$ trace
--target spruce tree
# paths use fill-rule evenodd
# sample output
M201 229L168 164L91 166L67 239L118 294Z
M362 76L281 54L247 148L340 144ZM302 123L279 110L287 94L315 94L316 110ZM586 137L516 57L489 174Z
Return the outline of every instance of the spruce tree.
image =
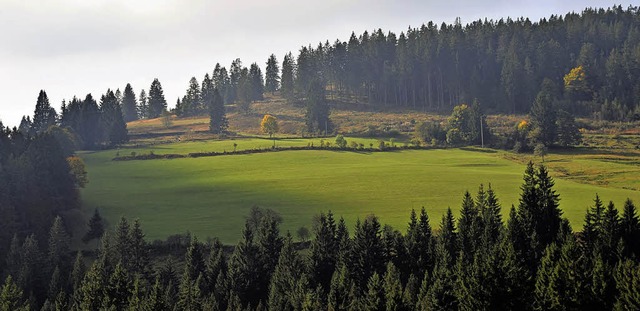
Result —
M397 311L404 310L403 297L403 290L400 278L400 273L394 264L390 262L387 265L387 269L385 274L383 278L383 284L386 306L386 311Z
M369 279L375 273L381 274L384 270L384 252L381 237L381 229L377 217L370 215L362 222L358 221L355 228L351 258L350 268L355 285L357 290L361 292L365 291Z
M63 269L62 273L67 274L70 258L69 259L70 247L69 249L70 242L69 237L64 227L61 217L57 216L54 220L53 224L50 230L48 248L49 246L48 259L48 263L51 268L57 267ZM49 270L53 272L53 269ZM57 290L54 294L57 294Z
M268 310L293 310L297 304L293 299L292 294L304 271L304 264L293 247L292 237L288 234L284 241L273 276L270 281L268 301Z
M149 262L150 263L148 244L144 241L145 236L141 228L140 221L136 218L130 230L129 239L130 246L129 255L130 262L129 269L133 275L140 275L144 277L148 276L150 272Z
M121 108L115 95L111 90L107 90L107 93L101 97L100 112L101 110L101 124L103 128L105 137L104 138L109 144L119 144L128 141L128 132Z
M226 116L223 98L217 88L215 88L212 94L209 102L207 102L210 119L209 128L210 132L217 134L223 133L227 130L228 126L228 122Z
M133 287L130 277L122 263L117 263L104 288L104 297L102 303L102 307L107 309L112 308L116 310L124 310L129 304L129 300Z
M3 285L0 291L0 310L5 310L26 311L31 309L27 303L23 299L23 292L16 284L10 274L9 276L7 276Z
M614 309L617 310L636 310L640 309L640 266L638 263L631 260L623 260L617 267L615 274L615 281L618 294L617 293Z
M294 82L295 66L295 62L292 54L290 52L285 55L282 66L281 91L283 96L287 101L291 103L294 99L294 91L295 87Z
M146 91L142 89L139 94L138 101L138 105L137 109L139 118L144 119L149 118L149 114L148 99Z
M152 82L149 90L148 97L148 118L156 118L160 116L163 111L167 109L167 102L166 102L161 84L157 78Z
M279 89L280 78L278 61L277 60L275 54L271 54L266 64L265 77L265 91L273 93Z
M474 201L469 192L467 191L464 195L458 223L458 237L460 245L460 253L466 257L462 258L465 262L470 263L475 253L477 246L478 246L476 242L481 233L480 231L481 221L479 212L475 205Z
M253 63L250 67L249 72L249 77L252 93L251 100L253 101L262 100L264 91L264 78L261 70L257 63Z
M315 239L311 241L310 252L310 259L309 266L311 278L315 286L319 286L328 292L331 279L336 266L338 253L338 247L336 239L336 226L333 218L333 214L329 211L327 215L321 213L317 219L318 222L314 229Z
M431 270L433 266L433 260L431 252L432 244L432 231L427 213L423 206L418 219L414 210L411 213L410 220L405 238L409 267L410 265L409 271L420 278L427 272Z
M32 125L33 133L41 133L47 130L50 126L55 124L57 116L54 108L50 105L48 97L44 90L40 90L37 101L34 113L33 121Z
M135 93L134 92L131 85L128 83L125 88L122 100L122 110L125 122L129 122L133 121L138 120L138 106Z
M621 231L621 235L625 246L625 252L627 257L636 258L640 255L640 224L635 206L631 200L627 199L625 202L623 213L620 224Z
M361 310L366 311L370 311L383 310L385 307L385 294L382 281L379 276L377 272L374 272L372 276L369 279L367 285L367 291L365 296L364 296L362 308Z
M536 98L532 106L530 114L534 128L532 135L535 141L543 144L546 146L551 146L555 141L557 136L556 113L554 106L555 97L554 99L553 82L549 79L545 79L542 84L541 89Z
M92 240L101 238L104 233L104 226L103 221L98 209L96 208L93 215L90 219L88 223L88 231L82 239L83 242L86 243Z

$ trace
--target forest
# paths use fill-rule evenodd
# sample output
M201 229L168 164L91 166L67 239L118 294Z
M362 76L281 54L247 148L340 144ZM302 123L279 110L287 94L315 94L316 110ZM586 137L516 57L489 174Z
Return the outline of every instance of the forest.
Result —
M226 109L248 113L252 104L268 93L281 95L291 106L305 106L305 135L339 134L329 115L335 105L451 114L443 128L435 123L415 124L415 135L422 140L450 146L478 145L487 114L530 114L531 127L525 120L503 136L504 142L495 146L522 151L546 152L546 146L571 146L581 141L574 116L613 121L640 121L640 9L616 7L608 9L588 9L531 22L527 19L480 20L463 26L459 21L438 26L431 22L398 34L378 30L351 35L349 40L301 47L296 56L288 52L281 63L271 54L264 75L256 62L247 67L237 58L228 70L219 64L199 82L193 77L184 95L170 110L158 79L137 95L129 83L122 92L109 89L98 100L90 94L63 102L58 114L43 90L39 93L33 117L25 116L18 128L0 127L0 310L612 310L640 310L640 224L634 203L629 199L621 206L601 200L597 194L586 212L581 230L572 229L559 207L560 196L546 167L529 162L523 175L518 204L504 207L491 187L480 185L476 194L464 193L458 216L450 209L442 219L430 220L426 208L411 212L405 229L383 225L375 215L362 215L352 230L330 209L314 218L311 237L295 242L290 232L281 232L282 217L272 209L253 208L237 245L223 245L217 238L177 234L165 240L145 240L144 219L123 219L109 227L97 209L91 220L80 228L72 220L82 207L81 190L89 181L85 165L77 151L115 148L129 141L127 122L145 119L209 115L209 132L225 135L229 126ZM83 237L70 235L78 229L86 233ZM509 217L504 219L502 209L509 209Z

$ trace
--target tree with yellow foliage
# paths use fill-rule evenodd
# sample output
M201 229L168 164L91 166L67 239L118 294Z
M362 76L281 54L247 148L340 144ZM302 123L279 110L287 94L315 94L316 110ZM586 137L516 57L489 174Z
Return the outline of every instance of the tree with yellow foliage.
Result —
M273 115L265 114L261 122L261 131L266 134L269 134L269 138L273 138L273 135L277 133L279 129L278 123L276 117L272 116ZM274 147L275 145L275 138L274 140Z
M586 99L590 94L590 90L587 82L586 73L582 65L569 70L571 71L564 76L564 86L565 90L572 98L577 99Z

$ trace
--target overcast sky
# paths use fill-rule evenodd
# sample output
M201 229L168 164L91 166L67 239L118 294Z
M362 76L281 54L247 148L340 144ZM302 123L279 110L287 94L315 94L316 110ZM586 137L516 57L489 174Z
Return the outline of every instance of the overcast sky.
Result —
M142 87L147 89L154 78L159 78L170 107L184 93L192 76L201 81L205 73L211 73L217 61L228 68L233 59L240 58L246 66L256 61L262 67L271 53L275 53L280 63L286 51L296 52L301 46L336 39L347 40L352 31L358 33L379 28L397 33L430 21L451 23L459 16L464 24L480 18L527 17L534 21L552 14L562 14L572 11L579 12L586 7L610 7L615 1L595 0L437 0L281 0L277 1L251 0L210 1L197 0L0 0L0 118L6 125L17 126L22 115L32 115L39 90L44 89L58 112L62 100L91 93L97 98L108 89L124 88L127 83L131 83L137 95Z

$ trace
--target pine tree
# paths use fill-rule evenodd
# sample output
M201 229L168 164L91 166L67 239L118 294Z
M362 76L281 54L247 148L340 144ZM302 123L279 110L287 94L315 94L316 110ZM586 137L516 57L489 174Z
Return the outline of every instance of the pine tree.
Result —
M364 311L368 311L383 310L385 307L385 294L382 282L378 274L375 271L369 279L367 285L367 291L364 297L362 309Z
M97 310L102 306L102 302L107 283L106 274L104 263L102 260L96 260L84 277L80 287L75 294L79 301L79 306L81 310Z
M640 223L638 220L636 209L633 203L629 198L625 202L624 209L620 225L622 238L625 246L625 251L628 257L634 258L638 258L640 254Z
M264 80L262 72L260 68L257 63L253 63L250 67L249 72L249 77L252 93L251 100L254 101L263 99L264 87Z
M117 144L125 142L128 140L128 132L121 108L115 95L111 90L107 90L107 93L101 97L100 112L101 110L101 124L103 128L105 137L103 138L111 144Z
M291 103L294 99L294 91L295 87L294 82L295 66L295 62L292 55L290 51L289 53L285 55L282 66L281 91L283 96L287 101Z
M481 224L481 220L479 212L475 205L474 201L469 192L467 191L464 195L460 213L461 213L458 223L458 234L460 246L460 253L466 257L462 258L465 262L470 263L474 256L477 246L476 242L481 233L480 228Z
M323 82L316 78L315 78L309 83L309 87L305 89L305 107L306 105L305 118L306 128L309 133L323 133L327 135L334 129L329 119L330 109L325 97L325 86Z
M129 298L128 306L126 310L129 311L146 311L143 304L143 294L142 289L140 283L141 281L139 277L136 277L134 280L133 287L131 291L131 294Z
M148 246L144 238L145 236L141 228L139 219L135 219L130 231L129 237L130 247L129 252L130 262L129 269L133 275L140 275L144 277L149 276L149 261L150 263Z
M349 293L352 287L352 283L349 277L349 273L345 264L340 264L336 269L332 276L330 288L327 300L328 300L328 305L327 309L332 311L345 310L349 310L351 305L354 303L353 299L350 299Z
M243 238L236 246L229 262L229 272L230 288L232 295L237 295L243 304L250 303L257 304L257 299L263 295L258 292L259 276L260 269L259 264L257 247L254 242L254 233L247 222L243 231Z
M227 130L228 126L228 122L226 117L224 103L222 96L220 94L217 88L213 90L210 103L208 101L208 107L210 119L209 129L211 133L219 134L223 133Z
M49 234L49 245L48 261L50 268L57 267L63 270L64 274L66 275L68 265L70 260L69 255L70 251L69 247L70 243L69 237L64 227L61 217L57 216L54 221ZM54 294L57 294L57 290Z
M138 99L138 105L137 109L139 118L144 119L149 118L149 114L148 99L146 92L143 88L140 92Z
M78 251L74 263L70 278L71 285L74 292L75 292L79 289L84 278L86 272L86 268L83 256L81 251Z
M374 273L382 273L384 270L384 253L381 236L380 224L376 216L370 215L361 223L357 222L354 234L350 268L355 285L357 290L361 292L365 290L368 281Z
M279 89L280 78L279 71L279 66L275 54L271 54L266 64L265 79L265 91L273 93Z
M25 311L30 310L29 305L24 302L23 297L23 293L21 289L15 284L10 274L5 280L0 292L0 310L5 311L15 311Z
M618 266L615 274L615 278L618 294L616 298L614 309L617 310L636 310L640 309L640 265L632 260L623 260Z
M257 249L258 247L258 257L260 262L259 289L263 299L267 299L267 296L269 284L277 264L278 264L280 252L283 246L283 239L280 237L278 220L267 216L262 219L258 232Z
M423 206L418 219L414 210L412 210L409 224L405 238L405 242L407 250L408 260L410 267L410 272L421 278L424 274L432 269L433 265L433 259L431 254L432 240L432 231L427 213Z
M148 112L147 114L148 118L156 118L160 116L163 111L167 109L167 102L166 102L161 84L156 77L152 83L149 90L148 97Z
M551 146L555 141L557 136L556 115L556 110L554 109L553 82L549 79L545 79L542 84L541 89L536 98L531 109L530 114L534 128L532 135L534 140L547 146Z
M187 88L186 93L182 100L180 109L176 108L176 113L180 116L191 116L196 115L200 112L201 102L201 96L199 83L195 77L192 77L190 80L188 90Z
M304 264L293 247L292 237L288 234L284 241L273 276L270 281L268 301L269 310L294 310L296 304L291 294L294 290L304 271Z
M387 311L397 311L404 310L403 299L403 290L398 269L390 261L387 265L387 269L383 279L384 283L383 285Z
M138 120L138 112L137 110L138 106L135 93L134 92L131 85L128 83L125 88L122 100L122 110L125 122L129 122L133 121Z
M160 281L160 279L157 275L155 282L144 303L146 310L170 310L167 305L165 301L164 293Z
M93 215L90 219L88 223L89 229L85 235L82 239L84 243L86 243L92 240L101 238L104 233L104 225L100 214L98 209L96 208Z
M44 90L40 90L35 108L32 126L33 132L37 134L46 131L50 126L55 124L57 116L55 109L50 105L48 97Z
M116 226L114 240L113 248L114 252L114 261L120 263L125 271L131 272L131 268L132 264L131 259L131 247L130 226L128 222L125 217L121 217L121 218Z
M130 277L122 263L118 263L115 267L114 271L112 272L104 289L104 297L102 303L102 308L115 308L115 310L125 310L129 304L129 300L133 288L131 282Z
M329 211L327 215L321 213L317 219L318 223L314 230L315 239L311 242L310 251L310 264L309 268L311 277L315 286L319 286L328 292L331 279L336 266L338 247L336 239L336 226L333 218L333 214Z

